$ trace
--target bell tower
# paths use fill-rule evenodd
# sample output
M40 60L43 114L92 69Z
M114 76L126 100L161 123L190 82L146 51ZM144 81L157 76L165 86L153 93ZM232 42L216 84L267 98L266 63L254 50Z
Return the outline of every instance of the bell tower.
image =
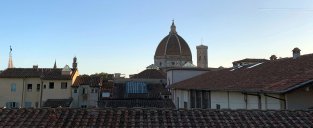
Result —
M208 47L204 45L200 44L202 45L200 45L196 47L197 51L197 67L200 68L208 68L208 64L207 60L208 62L207 51Z
M77 69L77 57L76 56L73 58L73 62L72 67L73 69Z

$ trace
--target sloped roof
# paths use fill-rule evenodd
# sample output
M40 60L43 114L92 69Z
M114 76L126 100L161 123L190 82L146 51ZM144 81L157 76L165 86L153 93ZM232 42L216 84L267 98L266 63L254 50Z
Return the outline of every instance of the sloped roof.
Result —
M81 75L83 76L78 76L75 81L73 85L73 86L86 85L95 86L99 86L100 80L101 82L101 77L99 76L93 76ZM102 80L102 85L104 85L104 80Z
M0 127L181 127L248 127L286 127L290 128L295 127L313 127L313 111L276 111L248 110L221 110L199 109L188 110L178 109L134 108L129 109L125 108L86 109L60 108L54 109L48 108L43 109L0 109Z
M70 107L70 105L72 101L72 99L49 99L44 103L43 107L49 107L53 108L62 107Z
M51 68L9 68L5 70L0 74L0 78L41 78L47 80L52 80L56 79L61 80L68 80L72 79L73 75L76 71L77 70L72 70L72 75L62 75L62 68L55 68L57 69Z
M167 99L109 99L105 100L101 100L98 102L98 106L101 108L106 108L110 107L114 108L121 107L132 108L136 107L151 108L151 107L158 108L175 108L175 106L171 99Z
M134 76L131 77L131 79L166 79L166 75L162 70L152 69L147 69L139 73L134 75Z
M270 60L265 59L261 59L249 58L245 58L247 59L237 60L239 61L234 61L233 64L241 63L246 62L256 63L260 63L265 62Z
M290 58L286 58L259 63L255 65L251 66L224 69L217 71L213 71L179 82L174 84L170 86L171 88L186 89L193 89L216 90L222 90L245 91L261 91L276 92L280 93L288 91L295 86L308 81L313 80L313 54L307 54L300 57L296 59Z

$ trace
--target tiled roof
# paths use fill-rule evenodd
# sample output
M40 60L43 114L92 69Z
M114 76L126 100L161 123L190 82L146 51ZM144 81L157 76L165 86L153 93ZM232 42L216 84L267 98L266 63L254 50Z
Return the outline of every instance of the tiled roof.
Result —
M143 127L141 128L150 127L239 127L280 127L294 128L303 127L313 127L313 111L273 111L251 110L205 110L201 109L185 110L180 109L176 110L170 109L154 109L150 108L146 109L140 108L134 108L130 109L124 108L89 109L80 109L59 108L55 109L0 109L0 127L137 127Z
M70 107L72 100L73 99L49 99L44 103L43 107L49 107L53 108L62 107Z
M167 99L110 99L106 100L102 100L98 102L98 106L101 108L105 108L110 107L114 108L121 107L131 108L138 107L151 108L149 107L160 108L175 108L175 106L171 99Z
M75 81L73 85L73 86L86 85L95 86L99 86L101 78L100 76L95 76L81 75L83 76L78 76ZM104 85L104 80L102 80L102 85Z
M170 86L171 88L186 89L194 89L217 90L222 90L245 91L264 91L282 93L288 91L295 86L308 81L313 80L313 54L307 54L300 57L296 59L290 58L286 58L259 63L253 66L233 68L224 69L217 71L213 71L179 82L174 84Z
M62 75L62 69L60 68L55 69L51 68L36 68L38 69L32 68L9 68L5 70L0 74L0 78L40 78L48 80L52 80L56 79L61 80L69 80L74 76L70 75ZM75 71L76 73L76 70L72 70L73 74L72 72L73 75Z
M131 79L166 79L166 75L162 70L152 69L147 69L131 77Z
M250 58L246 58L246 59L235 61L234 60L233 64L247 62L255 63L259 63L268 61L270 60L264 59L256 59Z
M181 56L187 56L191 61L191 51L187 43L182 37L177 34L170 34L168 35L162 39L157 48L155 53L155 57L158 56L176 55Z

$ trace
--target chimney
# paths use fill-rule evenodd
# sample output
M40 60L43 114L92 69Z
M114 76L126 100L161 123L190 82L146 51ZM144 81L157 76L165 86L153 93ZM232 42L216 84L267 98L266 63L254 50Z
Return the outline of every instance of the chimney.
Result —
M295 59L299 57L300 57L300 52L301 50L300 49L296 47L297 48L295 48L292 50L293 54L293 59Z
M33 69L38 69L38 65L33 65Z
M277 59L276 55L272 55L270 58L270 60L277 60Z

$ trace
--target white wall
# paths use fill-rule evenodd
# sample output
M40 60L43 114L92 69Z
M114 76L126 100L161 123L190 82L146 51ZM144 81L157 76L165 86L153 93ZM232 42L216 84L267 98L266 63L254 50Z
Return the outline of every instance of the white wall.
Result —
M209 71L197 70L193 70L189 69L185 70L181 69L182 70L171 70L167 71L167 86L168 86L177 82L178 82L194 77L202 74L206 72L207 72Z
M179 105L179 108L184 108L184 102L187 102L187 108L189 108L190 100L189 101L190 96L189 95L189 91L187 90L175 90L173 101L177 108ZM179 101L177 101L177 98L179 98Z
M226 108L224 109L228 108L228 94L227 92L217 91L211 91L211 107L212 109L216 109L217 105L218 104L219 104L221 109Z
M44 80L43 82L43 86L46 86L46 88L43 88L43 90L42 99L43 103L48 99L68 99L72 97L71 94L72 85L72 81L70 80ZM61 83L63 82L67 82L67 87L66 89L62 89L61 87ZM49 88L49 84L50 82L54 82L54 88L52 89Z
M307 109L311 107L313 107L313 87L307 88L303 87L305 88L300 88L286 94L287 100L287 108L290 109Z
M229 107L232 109L245 109L246 107L245 96L240 92L229 92Z
M88 107L97 107L98 98L99 92L99 88L93 87L88 86L90 85L80 85L79 87L75 88L74 87L72 90L73 101L72 106L76 108L80 108L82 105L86 105ZM85 94L83 94L83 88L85 88ZM77 92L78 93L74 93L74 91L76 88ZM94 90L94 92L92 92L92 90L93 88ZM95 90L96 88L97 90L96 92Z
M210 91L209 96L210 97L209 101L211 101L211 106L212 110L217 108L217 104L220 105L220 109L259 109L259 98L257 94L258 93L254 93L246 94L241 92L237 92L217 91ZM279 110L284 108L281 104L284 102L276 98L280 98L281 94L267 94L265 95L270 95L271 97L267 96L264 95L266 94L259 94L261 97L261 109L265 110L266 109L274 109ZM188 102L188 109L190 106L190 91L188 90L182 90L176 89L178 90L172 90L173 94L173 101L176 106L176 108L179 103L179 108L184 108L184 102ZM177 98L179 98L179 102L178 104ZM273 97L277 97L275 98L271 98Z

